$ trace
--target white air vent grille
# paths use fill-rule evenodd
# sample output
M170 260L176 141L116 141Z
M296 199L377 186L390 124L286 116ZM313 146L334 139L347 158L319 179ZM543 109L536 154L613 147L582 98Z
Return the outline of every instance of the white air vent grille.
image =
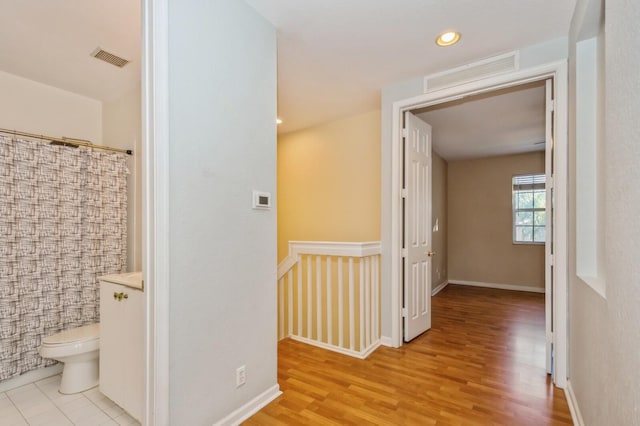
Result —
M493 76L509 72L519 70L519 53L516 51L506 54L497 56L442 72L430 75L424 78L424 93L426 93Z
M123 67L131 61L129 61L116 55L106 51L100 48L98 48L90 55L96 58L104 61L120 68Z

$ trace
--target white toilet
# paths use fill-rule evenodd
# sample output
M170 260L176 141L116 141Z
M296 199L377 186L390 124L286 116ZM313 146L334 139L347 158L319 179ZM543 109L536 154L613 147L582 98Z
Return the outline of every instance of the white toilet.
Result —
M44 338L40 350L40 355L44 358L54 359L64 364L61 382L59 390L61 394L72 394L84 391L98 384L99 374L99 352L100 324L96 323L60 332Z

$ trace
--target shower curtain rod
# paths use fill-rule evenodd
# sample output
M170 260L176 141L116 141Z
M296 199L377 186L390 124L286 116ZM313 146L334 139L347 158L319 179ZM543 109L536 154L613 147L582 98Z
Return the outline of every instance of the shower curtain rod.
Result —
M87 140L76 139L63 137L59 138L49 136L30 133L0 128L0 133L10 134L16 136L20 136L38 139L44 141L48 141L67 146L73 146L77 147L79 146L110 151L123 153L129 155L133 155L133 151L131 150L122 149L99 145L94 144Z

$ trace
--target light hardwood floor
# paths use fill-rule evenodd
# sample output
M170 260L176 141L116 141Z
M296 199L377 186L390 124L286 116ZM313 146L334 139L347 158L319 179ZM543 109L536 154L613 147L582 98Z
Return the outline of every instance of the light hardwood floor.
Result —
M246 421L246 425L498 425L571 425L572 421L563 391L554 387L545 372L544 294L539 294L450 285L433 298L432 329L399 349L381 347L366 360L359 360L286 339L279 343L278 379L283 395Z

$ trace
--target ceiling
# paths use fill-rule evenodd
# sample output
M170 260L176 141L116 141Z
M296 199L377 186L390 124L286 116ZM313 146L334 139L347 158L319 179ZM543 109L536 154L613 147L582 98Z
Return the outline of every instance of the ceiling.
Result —
M140 1L132 0L0 0L0 70L95 99L106 101L116 99L138 85L140 81L141 29ZM98 47L132 61L123 68L119 68L89 56Z
M575 0L303 0L245 0L275 25L278 31L278 110L284 122L279 128L280 132L292 131L350 115L380 109L380 88L393 83L439 71L521 47L567 35ZM114 100L138 85L140 80L140 0L0 0L0 70L103 101ZM120 69L89 56L98 46L133 62ZM452 28L462 32L462 41L451 48L438 48L434 42L436 35L443 30Z
M541 81L520 86L504 89L414 111L417 116L432 126L433 150L448 161L455 160L521 153L545 150L545 82Z
M283 121L279 129L281 133L299 129L358 113L380 109L380 89L392 83L440 71L529 45L567 35L576 0L303 0L246 0L278 29L278 112ZM458 44L448 48L437 47L434 41L439 32L454 28L463 34Z

